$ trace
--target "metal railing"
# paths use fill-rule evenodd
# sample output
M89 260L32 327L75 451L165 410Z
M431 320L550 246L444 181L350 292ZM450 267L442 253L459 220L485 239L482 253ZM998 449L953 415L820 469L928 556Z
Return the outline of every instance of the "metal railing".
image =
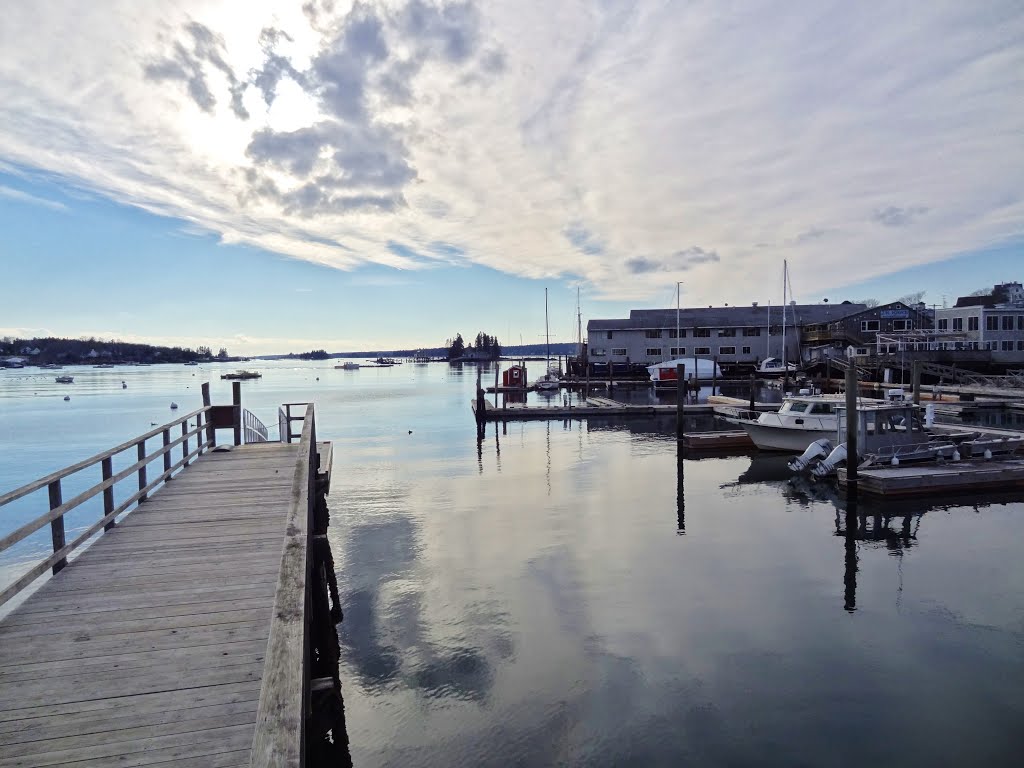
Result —
M102 529L108 530L114 527L116 518L146 500L149 494L194 460L214 444L214 424L209 415L213 408L208 405L119 445L0 496L0 512L7 505L19 499L46 489L48 494L49 511L24 524L0 539L0 553L8 549L48 524L51 528L52 554L42 560L0 593L0 606L6 602L50 568L55 575L67 565L67 557ZM101 493L103 498L103 516L68 544L65 536L64 515ZM92 468L99 468L101 481L68 501L63 500L62 481L70 476ZM137 490L118 504L115 498L115 490L119 483L133 477L137 477ZM112 471L114 458L132 449L136 451L137 461L119 472ZM149 464L162 458L162 471L151 480L148 475ZM160 447L147 454L147 441L160 437ZM174 463L172 452L180 446L181 458ZM180 427L180 435L175 434L176 427Z
M260 419L247 409L242 409L242 425L243 441L245 444L269 442L269 434L267 428Z

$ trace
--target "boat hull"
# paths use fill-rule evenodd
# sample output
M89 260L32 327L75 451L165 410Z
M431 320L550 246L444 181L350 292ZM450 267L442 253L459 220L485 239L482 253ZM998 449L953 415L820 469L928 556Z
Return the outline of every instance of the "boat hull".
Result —
M739 424L747 433L758 449L777 451L802 453L813 442L823 437L834 437L835 430L800 429L772 426L766 426L756 423L739 420L732 422Z

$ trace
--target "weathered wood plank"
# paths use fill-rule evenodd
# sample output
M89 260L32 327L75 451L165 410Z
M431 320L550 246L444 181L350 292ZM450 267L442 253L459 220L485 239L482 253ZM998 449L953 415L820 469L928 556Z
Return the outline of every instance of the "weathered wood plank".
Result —
M204 454L107 532L97 536L60 574L52 578L0 622L0 768L18 765L47 766L152 765L205 766L249 765L263 685L275 600L281 588L282 545L291 546L297 532L287 528L293 514L296 471L309 457L295 445L244 446L225 454Z

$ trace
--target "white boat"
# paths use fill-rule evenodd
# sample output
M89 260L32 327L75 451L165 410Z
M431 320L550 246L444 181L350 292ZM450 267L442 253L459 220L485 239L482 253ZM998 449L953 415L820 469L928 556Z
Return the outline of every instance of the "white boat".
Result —
M762 377L780 377L788 373L794 375L797 371L797 367L791 363L784 364L781 360L773 357L767 357L759 364L755 370L756 375Z
M546 372L533 383L537 391L550 393L558 390L560 386L560 378L556 370L552 368L550 357L550 343L548 319L548 295L547 288L545 288L545 318L546 340Z
M652 382L657 386L671 385L675 386L677 382L677 367L680 363L685 366L684 375L688 378L692 376L697 379L708 380L722 376L721 368L717 366L713 360L693 357L671 359L647 367Z
M360 364L355 362L349 361L339 366L335 366L336 369L349 370L356 370L360 368Z
M810 444L823 437L835 438L838 430L838 419L835 408L843 402L843 396L819 396L809 395L786 397L779 411L760 413L754 419L752 413L737 411L735 416L725 415L726 420L738 425L746 431L757 448L764 450L773 450L799 453L805 451Z

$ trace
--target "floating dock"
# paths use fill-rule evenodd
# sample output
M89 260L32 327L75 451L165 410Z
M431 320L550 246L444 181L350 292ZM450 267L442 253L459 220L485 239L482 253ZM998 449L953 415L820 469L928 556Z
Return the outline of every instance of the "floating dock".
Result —
M673 416L678 410L676 404L648 404L638 405L622 403L605 397L589 397L584 404L565 405L560 398L552 398L551 405L528 405L520 403L504 403L501 407L485 401L482 421L564 420L592 416L620 416L624 417L660 415ZM713 414L715 406L728 405L749 407L749 400L714 395L712 402L683 404L683 415ZM778 409L780 403L763 403L757 402L754 410L772 411ZM474 417L479 421L477 401L470 401Z
M939 493L1024 488L1024 459L1008 459L1004 460L948 462L944 464L926 463L864 469L858 471L857 487L859 492L887 496L901 496L935 494ZM837 473L840 487L849 488L846 468L840 468Z

